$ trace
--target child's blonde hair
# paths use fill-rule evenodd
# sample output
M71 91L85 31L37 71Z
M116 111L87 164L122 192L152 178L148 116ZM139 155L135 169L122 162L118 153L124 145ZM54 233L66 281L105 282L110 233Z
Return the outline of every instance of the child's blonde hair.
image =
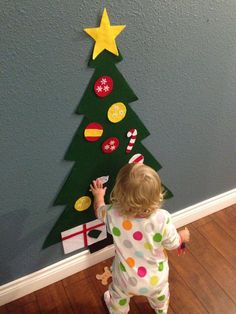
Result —
M123 215L138 217L136 216L146 217L150 216L156 209L160 207L163 200L163 192L160 178L156 171L150 167L143 164L133 163L131 164L127 164L121 168L117 176L115 184L110 197L112 204L117 206L120 210Z

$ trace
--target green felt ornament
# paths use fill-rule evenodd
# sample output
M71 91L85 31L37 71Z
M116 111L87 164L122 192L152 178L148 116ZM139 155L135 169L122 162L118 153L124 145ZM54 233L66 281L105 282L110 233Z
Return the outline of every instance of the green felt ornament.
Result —
M92 230L88 232L88 236L92 237L93 238L98 238L101 233L101 231L97 230Z

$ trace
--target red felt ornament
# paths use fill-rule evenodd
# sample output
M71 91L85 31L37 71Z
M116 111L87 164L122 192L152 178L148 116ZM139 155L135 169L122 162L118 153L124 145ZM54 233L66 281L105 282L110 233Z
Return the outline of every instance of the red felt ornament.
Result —
M133 155L129 161L129 163L143 163L144 161L144 157L143 155L138 153L138 154Z
M113 88L113 81L111 77L107 76L102 76L98 79L97 79L94 85L94 90L97 96L101 97L105 97L107 96L112 92Z
M102 147L102 151L105 153L111 153L115 151L119 146L119 142L118 138L114 137L110 137L112 138L109 138L103 142Z
M99 123L93 122L89 124L88 124L85 129L84 132L84 136L87 141L93 142L99 140L103 133L103 127Z

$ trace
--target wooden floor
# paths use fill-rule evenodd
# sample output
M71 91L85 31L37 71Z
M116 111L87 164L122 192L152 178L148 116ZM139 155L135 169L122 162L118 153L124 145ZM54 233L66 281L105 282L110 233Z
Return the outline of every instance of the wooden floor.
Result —
M236 314L236 205L235 205L193 223L188 226L191 232L191 242L188 246L185 255L178 257L175 251L170 252L169 256L170 266L170 278L171 298L169 314L203 314L207 313L216 314L220 313L229 314ZM112 265L110 259L88 269L67 278L15 301L0 307L0 314L5 313L60 313L67 314L71 313L88 314L102 314L107 312L102 303L101 297L106 289L100 282L96 280L95 275L103 272L103 267ZM131 314L143 313L148 314L154 313L149 306L145 298L139 297L134 297L131 301Z

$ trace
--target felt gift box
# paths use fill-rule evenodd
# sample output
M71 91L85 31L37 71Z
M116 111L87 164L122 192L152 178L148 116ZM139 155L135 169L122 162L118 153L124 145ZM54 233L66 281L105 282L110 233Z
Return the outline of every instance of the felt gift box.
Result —
M105 224L98 219L95 220L88 223L84 224L78 226L62 232L61 235L64 252L66 254L67 254L79 249L88 247L89 246L106 238L107 238L107 233Z

